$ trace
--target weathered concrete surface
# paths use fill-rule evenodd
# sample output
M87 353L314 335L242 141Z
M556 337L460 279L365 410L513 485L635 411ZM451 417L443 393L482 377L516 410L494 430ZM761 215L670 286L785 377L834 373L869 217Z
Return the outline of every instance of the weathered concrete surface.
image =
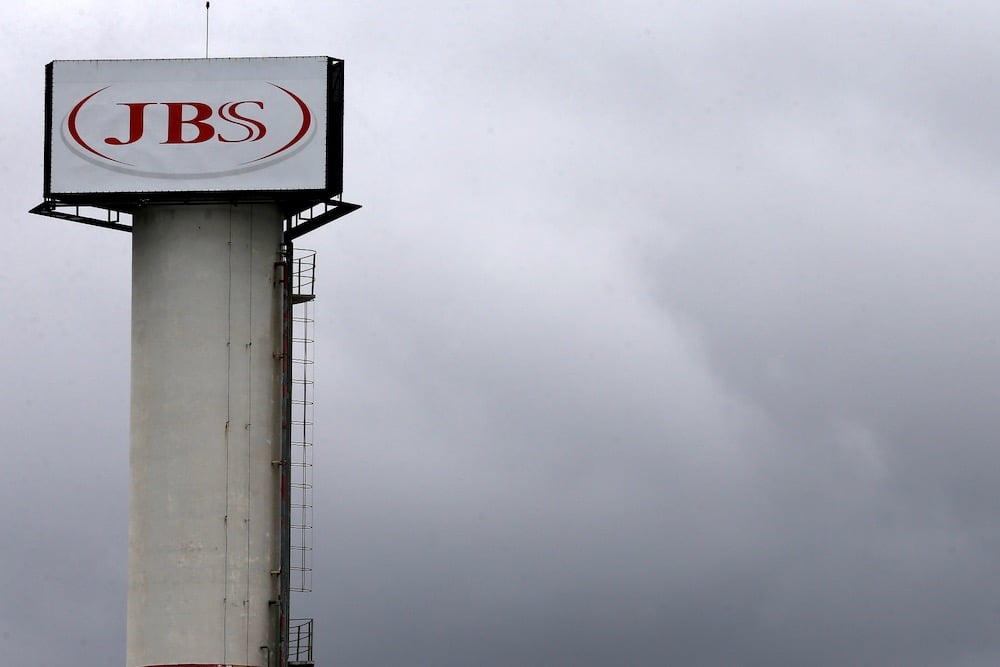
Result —
M127 667L163 664L233 664L266 667L269 646L276 659L276 626L278 578L271 573L279 568L279 471L271 462L280 458L280 289L274 281L283 221L278 210L271 206L149 206L134 216L132 321L131 478L128 589Z

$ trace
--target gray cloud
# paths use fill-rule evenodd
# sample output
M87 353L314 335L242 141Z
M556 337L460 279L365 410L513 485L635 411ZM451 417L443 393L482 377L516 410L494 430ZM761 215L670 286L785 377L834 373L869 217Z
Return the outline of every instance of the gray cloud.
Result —
M985 4L926 8L894 3L564 3L327 5L213 2L214 56L326 53L347 59L346 197L366 208L305 240L319 253L315 592L296 599L299 613L317 617L319 661L354 665L753 664L981 666L997 663L997 493L994 489L998 343L993 111L994 8ZM41 197L42 67L53 58L198 56L203 46L201 5L167 13L128 3L79 3L1 8L3 73L22 101L4 113L0 189L8 206L8 260L0 272L7 393L0 428L8 463L0 491L5 539L0 547L0 663L116 663L123 656L127 477L129 238L25 214Z

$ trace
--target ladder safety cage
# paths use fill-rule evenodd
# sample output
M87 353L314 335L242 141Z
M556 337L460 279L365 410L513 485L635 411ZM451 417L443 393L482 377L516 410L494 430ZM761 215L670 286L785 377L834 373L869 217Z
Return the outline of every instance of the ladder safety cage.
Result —
M315 299L315 251L295 247L292 260L291 412L290 507L291 552L290 556L291 592L308 592L312 591L313 465L313 398L315 345L313 304Z

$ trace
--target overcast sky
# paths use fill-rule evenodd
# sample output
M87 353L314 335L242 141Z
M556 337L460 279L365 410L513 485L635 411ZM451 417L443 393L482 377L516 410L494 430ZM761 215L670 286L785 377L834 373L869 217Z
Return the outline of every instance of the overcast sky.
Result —
M318 251L315 592L296 601L299 614L317 617L317 664L345 667L678 665L981 667L1000 665L1000 307L1000 4L982 1L609 1L405 2L215 0L210 11L213 56L330 55L346 60L345 198L365 208L303 240ZM0 198L6 251L0 269L0 375L6 385L0 411L0 665L124 665L128 471L130 236L27 214L42 198L43 66L53 59L198 57L204 54L204 4L198 0L6 0L0 7L0 68L5 86L0 135Z

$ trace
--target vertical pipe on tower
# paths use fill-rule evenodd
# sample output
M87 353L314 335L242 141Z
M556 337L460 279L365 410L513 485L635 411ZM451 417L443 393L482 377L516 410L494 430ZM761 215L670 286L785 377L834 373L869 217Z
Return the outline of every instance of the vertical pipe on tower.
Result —
M163 665L245 665L267 667L268 654L278 655L279 635L277 619L281 569L280 467L272 464L282 458L282 309L284 281L277 280L275 267L281 258L282 216L276 205L158 205L142 208L133 218L132 365L130 472L131 476L127 632L127 667Z
M278 615L279 667L285 667L291 659L289 638L290 616L291 542L291 480L292 402L293 385L292 381L293 333L293 296L295 289L294 247L290 240L286 240L282 248L282 283L282 323L281 350L282 386L280 477L279 488L280 499L279 520L280 529L279 544L279 602Z

